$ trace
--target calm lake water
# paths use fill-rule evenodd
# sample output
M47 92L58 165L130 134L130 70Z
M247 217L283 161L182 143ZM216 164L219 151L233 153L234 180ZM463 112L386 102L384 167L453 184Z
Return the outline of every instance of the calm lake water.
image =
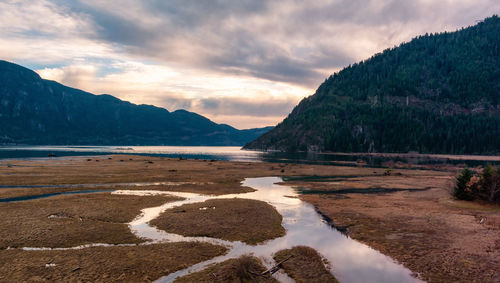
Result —
M401 156L387 155L373 156L350 154L298 153L262 152L242 150L238 147L202 146L0 146L0 159L19 158L41 158L51 156L90 156L114 154L126 154L156 156L192 159L206 159L253 162L273 162L319 164L325 164L351 166L359 165L361 160L364 165L377 167L381 166L386 167L388 162L398 162L414 164L464 164L468 166L474 166L490 164L500 164L500 157L439 155L430 156L418 155Z

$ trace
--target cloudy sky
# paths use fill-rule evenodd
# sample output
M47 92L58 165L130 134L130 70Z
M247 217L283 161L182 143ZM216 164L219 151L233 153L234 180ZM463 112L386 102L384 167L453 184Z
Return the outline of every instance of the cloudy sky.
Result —
M472 25L486 17L500 13L500 0L342 0L316 1L202 0L100 1L96 0L68 1L56 0L20 1L0 0L0 59L12 61L37 71L42 77L97 94L108 93L131 102L157 105L172 111L180 108L199 113L219 123L226 123L239 128L273 125L282 120L303 97L313 94L318 85L331 74L352 63L369 57L373 54L427 32L453 31L461 27Z

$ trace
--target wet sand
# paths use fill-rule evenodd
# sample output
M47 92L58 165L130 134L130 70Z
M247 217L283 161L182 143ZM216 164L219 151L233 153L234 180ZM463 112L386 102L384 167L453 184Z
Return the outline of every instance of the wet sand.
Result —
M138 187L112 186L108 189L139 189L194 192L220 195L251 191L239 184L247 177L280 176L331 176L320 180L295 179L286 183L311 193L302 195L301 199L311 203L322 213L332 219L336 226L348 227L350 236L367 244L401 262L424 279L432 282L453 281L499 281L500 260L500 210L497 206L458 202L451 199L448 193L449 185L458 168L448 168L444 171L395 169L390 176L384 176L384 169L312 165L185 160L136 156L101 156L96 158L78 157L37 160L17 160L0 161L0 185L32 185L122 183L133 182L185 182L181 185L158 185ZM13 265L0 264L0 281L8 281L10 273L17 272L20 281L34 277L49 281L41 262L26 260L34 255L46 258L56 252L64 253L68 260L76 260L90 249L75 251L40 251L4 250L8 246L40 246L63 247L86 243L134 243L142 242L127 230L126 223L139 214L141 208L154 206L158 202L166 202L165 196L141 197L133 202L133 196L115 196L97 201L98 208L78 203L75 199L95 198L110 193L64 196L13 203L0 203L1 222L3 237L1 256L24 259L16 262L14 271L9 271ZM125 269L124 281L145 278L153 280L169 273L171 269L148 271L147 264L139 259ZM58 236L64 240L45 236L65 227L78 227L68 222L78 220L82 215L88 219L78 231L108 231L100 238L90 233L75 237ZM69 188L0 188L0 198L65 191ZM89 251L86 262L95 263L117 260L121 258L102 252L102 257L95 257ZM122 218L101 218L91 214L102 209L109 208L100 212L101 216L117 209L124 213ZM93 281L92 277L82 277L78 273L65 271L64 280L87 279ZM52 210L35 211L37 207L55 208L61 206L76 207L78 211ZM369 190L374 188L401 189L397 191L367 193L362 191L358 193L351 190ZM124 252L146 247L112 247ZM178 254L172 253L169 258L193 253L189 249ZM62 215L69 214L71 218L47 218L58 213ZM62 221L65 225L49 226L51 220ZM181 260L182 269L193 262ZM112 281L117 278L98 278L103 281ZM109 248L100 247L91 249L104 250ZM213 258L214 253L203 255Z

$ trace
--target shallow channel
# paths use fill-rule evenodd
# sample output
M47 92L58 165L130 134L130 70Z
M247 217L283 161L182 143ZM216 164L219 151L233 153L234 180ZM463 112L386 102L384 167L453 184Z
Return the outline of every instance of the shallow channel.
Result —
M211 183L188 182L131 182L127 183L109 183L87 184L72 184L50 185L0 185L0 189L19 189L42 188L103 188L119 186L139 187L146 186L178 186L186 184L209 184ZM104 192L111 192L114 190L108 189L104 189L100 190L96 189L89 190L83 190L75 191L59 192L49 193L34 195L27 195L15 197L5 198L0 198L0 203L5 202L16 202L23 201L46 198L62 195L84 194Z
M31 200L45 198L62 195L63 195L86 194L104 192L112 192L109 190L84 190L80 191L75 191L63 192L49 193L37 195L31 195L15 197L8 198L4 198L0 199L0 202L15 202Z
M275 185L283 179L276 177L265 177L261 178L247 178L242 185L253 188L257 191L248 193L217 196L210 196L191 193L150 191L136 191L120 190L113 193L138 195L167 194L182 197L186 200L168 203L162 206L144 209L142 214L129 224L132 231L136 236L149 239L154 242L162 242L199 241L223 245L229 248L229 253L195 265L160 278L155 282L171 282L181 276L201 270L211 264L220 262L246 254L251 254L261 259L266 267L274 266L273 254L283 249L287 249L299 245L304 245L314 248L329 261L332 272L340 282L422 282L413 276L411 271L390 258L371 248L344 235L327 224L315 210L313 206L300 200L296 191L291 187L284 185ZM275 207L283 217L282 224L286 230L286 235L254 246L237 241L233 242L219 239L203 237L187 237L162 231L151 226L147 223L157 217L167 209L189 203L202 202L209 199L220 199L223 198L243 198L264 201ZM281 271L272 275L282 282L292 282L294 281Z

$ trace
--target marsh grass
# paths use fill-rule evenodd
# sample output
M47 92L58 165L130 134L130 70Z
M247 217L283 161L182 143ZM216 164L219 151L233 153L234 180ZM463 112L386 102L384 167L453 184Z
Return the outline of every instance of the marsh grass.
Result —
M130 247L96 247L77 250L25 251L16 249L0 250L0 282L149 282L191 265L222 255L228 250L223 247L206 243L181 242L177 243L170 243L134 246Z
M309 247L303 246L297 246L290 249L282 250L275 254L274 258L276 262L280 262L289 257L291 258L281 264L285 272L297 282L325 282L339 283L336 279L329 271L326 267L324 259L319 254L317 251Z
M279 282L271 276L264 276L259 275L266 270L265 268L257 258L245 255L236 259L230 259L220 263L212 265L201 271L181 277L174 281L175 283L192 282L224 282L247 283L253 282L262 283L270 283Z
M245 199L214 199L203 202L185 205L167 210L150 223L165 231L186 236L204 236L218 238L233 241L238 240L250 244L255 244L285 235L285 230L281 225L282 217L272 206L264 202L260 201Z
M107 243L111 244L132 243L139 243L145 241L132 234L127 224L140 214L140 210L144 208L158 206L167 202L180 199L176 197L156 196L131 196L115 195L108 193L97 193L84 195L63 195L50 198L1 204L0 215L1 222L0 237L0 248L13 247L69 247L93 243ZM48 218L52 215L67 215L63 218Z

